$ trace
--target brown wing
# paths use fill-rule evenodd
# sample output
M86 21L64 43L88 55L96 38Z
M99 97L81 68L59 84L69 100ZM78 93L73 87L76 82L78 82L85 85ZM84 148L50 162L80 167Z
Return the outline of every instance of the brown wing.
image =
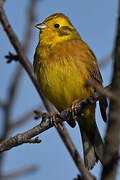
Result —
M77 60L79 60L83 61L86 67L89 72L90 77L89 78L93 79L102 86L102 82L103 82L101 74L99 70L99 69L96 58L94 54L87 44L84 41L80 40L76 40L72 43L74 43L75 51L76 51L78 52L74 53L78 55L75 57L80 57L80 59L77 58ZM105 97L103 96L102 95L100 101L99 99L99 104L101 112L102 117L105 122L107 121L106 111L107 105L107 101ZM79 66L79 62L77 65Z
M86 45L87 47L87 52L88 50L87 54L89 54L91 62L91 66L88 67L88 68L89 73L90 71L91 78L95 80L99 83L102 84L103 80L100 72L99 69L96 58L94 54L90 48ZM91 68L89 68L89 67L93 67Z
M93 53L89 47L88 48L90 53L93 58L92 57L93 61L93 67L91 70L89 67L90 75L91 73L91 78L95 80L100 84L102 85L103 80L102 79L101 73L100 73L98 65L96 59L95 55ZM106 97L102 96L101 97L99 101L99 104L102 117L105 122L107 121L106 109L108 104L107 105L107 101Z

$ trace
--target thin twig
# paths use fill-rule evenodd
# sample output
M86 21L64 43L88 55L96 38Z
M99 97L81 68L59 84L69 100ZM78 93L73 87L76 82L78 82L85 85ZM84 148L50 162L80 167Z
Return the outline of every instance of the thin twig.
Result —
M102 95L103 95L111 99L116 101L120 101L120 100L116 94L114 92L113 94L113 90L112 92L110 86L111 88L111 84L107 86L105 87L107 88L102 87L100 84L96 83L96 81L92 79L88 81L87 80L87 84L93 86L97 91L99 93Z

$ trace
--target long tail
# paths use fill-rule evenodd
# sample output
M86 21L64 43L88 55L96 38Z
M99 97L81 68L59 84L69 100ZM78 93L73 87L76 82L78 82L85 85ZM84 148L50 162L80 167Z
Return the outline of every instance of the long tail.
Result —
M84 158L86 168L91 169L92 169L95 164L99 159L103 165L103 153L104 145L101 137L97 126L95 120L95 106L93 107L88 107L87 110L84 111L85 117L80 118L78 121L79 126L80 128L82 139L83 144ZM88 112L89 109L89 116L87 112ZM87 113L87 117L86 115Z
M83 147L84 157L85 167L89 169L92 169L97 161L100 160L103 165L103 146L104 146L100 135L98 129L99 128L95 129L95 133L94 137L95 135L94 143L91 143L90 139L87 136L83 129L80 126L80 130L82 138Z
M95 152L94 147L90 142L85 133L84 130L83 130L80 128L82 139L83 148L84 158L85 167L89 169L88 170L93 168L95 164L98 160L98 159Z

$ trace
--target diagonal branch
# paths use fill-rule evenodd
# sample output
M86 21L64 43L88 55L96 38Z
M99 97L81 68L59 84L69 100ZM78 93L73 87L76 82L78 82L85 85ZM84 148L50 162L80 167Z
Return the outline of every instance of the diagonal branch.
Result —
M0 145L0 152L2 152L10 149L16 146L20 145L24 143L24 139L30 139L38 135L57 124L57 126L65 121L69 122L69 121L73 120L73 109L74 111L74 115L76 116L80 116L80 115L83 111L84 108L92 103L95 103L90 101L90 98L84 100L77 104L76 105L74 109L73 108L73 107L63 111L59 114L55 116L55 124L53 121L53 115L49 116L48 114L44 113L43 112L42 118L42 122L40 124L25 132L17 135L8 139L3 141ZM97 102L98 98L98 96L96 99ZM59 130L61 127L62 126L59 126Z
M105 88L100 85L101 84L96 83L96 81L92 79L88 81L87 80L87 84L93 86L99 94L100 94L109 98L110 99L117 101L120 101L120 100L117 95L114 91L111 91L111 84L105 87Z
M60 134L61 137L62 135L63 140L69 151L78 169L82 174L82 176L86 179L93 179L93 177L89 174L87 169L85 168L82 160L70 137L65 128L64 127L64 126L59 125L64 121L71 121L73 108L70 108L66 110L61 112L60 115L56 116L55 123L56 125L57 123L57 128ZM24 143L27 143L25 142L26 140L28 144L32 138L41 133L54 126L54 124L52 120L53 117L51 116L49 117L44 115L43 120L40 124L25 132L20 134L18 134L15 136L3 141L0 145L0 152L2 152L8 150L12 148L20 145ZM87 100L85 100L76 105L75 110L75 116L77 116L82 113L83 108L89 104L90 102L88 98ZM61 131L63 132L65 133L61 133ZM46 120L49 119L48 121ZM36 141L35 143L37 143Z

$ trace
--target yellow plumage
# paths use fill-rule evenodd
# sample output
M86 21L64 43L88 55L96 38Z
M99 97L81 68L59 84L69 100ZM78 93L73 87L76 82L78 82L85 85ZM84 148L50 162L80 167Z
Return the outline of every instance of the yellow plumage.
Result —
M94 93L94 88L85 86L86 80L95 79L98 83L102 84L102 78L99 71L95 56L87 44L83 41L78 33L66 16L62 14L55 14L50 16L41 24L36 26L41 29L40 34L40 40L36 49L34 60L34 69L37 76L38 80L41 90L46 97L50 100L59 111L61 111L71 106L73 102L77 99L80 101L87 98ZM86 137L92 153L94 154L93 160L89 160L89 152L85 159L85 163L88 168L91 168L97 159L95 154L97 154L97 158L99 156L92 146L94 145L94 141L92 137L94 133L94 128L97 129L94 116L95 112L95 105L89 106L84 110L85 117L79 118L78 117L78 121L81 131L85 131L82 133L82 137ZM98 138L98 139L102 145L101 138ZM83 143L85 152L86 153L85 145ZM96 130L97 134L99 136L98 130Z

